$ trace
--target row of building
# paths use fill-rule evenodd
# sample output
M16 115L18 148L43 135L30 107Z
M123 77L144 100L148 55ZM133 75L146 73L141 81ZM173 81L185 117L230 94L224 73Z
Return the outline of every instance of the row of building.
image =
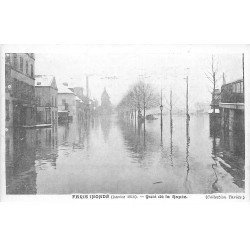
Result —
M94 115L98 106L98 102L89 98L83 91L83 87L70 87L67 83L57 84L55 76L41 75L35 75L35 55L32 53L11 53L9 54L5 54L5 98L6 120L6 128L11 127L31 127L39 125L49 125L59 121L78 119L79 120L85 120L92 115Z
M217 117L222 128L231 131L244 132L245 128L244 121L244 83L243 79L240 79L229 83L224 82L220 89L215 89L214 94L214 98L212 98L211 106L212 110L210 112L210 121Z

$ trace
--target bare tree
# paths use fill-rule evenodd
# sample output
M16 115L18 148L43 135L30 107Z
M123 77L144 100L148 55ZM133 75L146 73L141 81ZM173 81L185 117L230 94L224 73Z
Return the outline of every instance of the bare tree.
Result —
M134 110L136 113L136 100L134 92L131 90L130 89L126 96L126 105L129 110L129 113L131 117L132 119L133 117Z
M147 108L148 109L159 105L160 100L159 96L155 93L151 85L140 81L132 86L128 92L126 94L118 105L118 110L122 113L130 111L131 112L135 111L135 115L136 117L136 112L137 110L139 116L142 108L143 110L143 115L145 120L146 112ZM145 127L145 121L144 123L144 129Z
M151 85L140 81L139 83L135 85L134 90L140 97L140 101L143 109L143 113L144 119L145 120L146 116L146 110L150 108L155 107L159 105L160 99L158 95L156 95ZM144 131L145 129L145 122L144 120Z
M212 91L209 92L212 94L213 113L214 116L215 112L215 90L217 89L218 85L218 81L220 80L221 76L219 76L218 68L218 64L215 66L214 56L212 54L211 67L211 71L209 71L206 73L205 74L207 78L210 82L212 85Z
M129 90L124 96L120 102L117 107L118 112L122 115L126 114L126 116L129 112L130 116L134 110L136 113L137 106L137 102L135 94L133 91L133 88L130 88Z

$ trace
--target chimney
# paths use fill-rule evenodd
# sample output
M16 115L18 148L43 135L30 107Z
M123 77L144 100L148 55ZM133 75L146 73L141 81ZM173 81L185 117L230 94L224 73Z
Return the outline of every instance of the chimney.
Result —
M226 84L225 75L223 71L223 85Z
M89 98L89 86L88 79L88 75L86 75L86 90L87 98Z

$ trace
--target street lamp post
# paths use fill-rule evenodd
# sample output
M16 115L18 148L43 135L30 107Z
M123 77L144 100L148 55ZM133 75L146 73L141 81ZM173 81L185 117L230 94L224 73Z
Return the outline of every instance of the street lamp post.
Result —
M188 86L188 75L186 78L186 114L188 118L189 114L189 110L188 99L188 89L189 91Z
M161 115L161 130L162 132L163 122L162 113L163 109L162 100L162 87L161 90L161 103L160 107Z
M189 79L187 75L184 79L186 80L186 116L188 121L190 120L189 109Z

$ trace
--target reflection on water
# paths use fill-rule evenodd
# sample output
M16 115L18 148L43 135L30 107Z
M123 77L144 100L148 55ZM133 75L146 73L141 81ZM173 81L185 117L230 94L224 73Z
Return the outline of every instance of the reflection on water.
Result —
M102 132L103 132L103 136L105 143L108 141L110 131L111 127L111 121L110 117L105 116L101 116L100 120Z
M50 168L56 168L57 150L57 127L53 127L49 129L31 130L22 129L11 131L10 129L6 134L6 185L8 194L37 194L37 172L40 170L47 170Z
M171 114L170 119L170 162L172 167L174 166L173 159L173 118Z
M161 131L160 119L146 122L145 127L141 124L136 124L134 119L128 121L120 120L115 116L93 118L87 122L76 122L35 130L6 131L6 185L8 194L59 194L82 193L193 193L236 192L244 192L244 136L223 131L210 134L208 115L191 116L190 122L185 116L170 116L163 116L163 128Z
M6 137L6 183L7 193L16 193L35 194L37 191L36 186L36 182L37 174L35 170L36 151L35 142L35 135L33 130L28 132L24 130L19 130L14 132L10 130Z
M189 163L189 148L190 144L189 127L189 116L187 116L186 119L186 174L185 183L186 193L190 193L191 186L188 179L189 175L190 168Z
M245 147L244 138L245 138L244 134L236 131L220 130L220 136L214 138L215 143L214 147L214 151L219 161L222 168L231 175L233 179L233 183L242 188L246 187L245 186L245 173L244 169L245 161Z

